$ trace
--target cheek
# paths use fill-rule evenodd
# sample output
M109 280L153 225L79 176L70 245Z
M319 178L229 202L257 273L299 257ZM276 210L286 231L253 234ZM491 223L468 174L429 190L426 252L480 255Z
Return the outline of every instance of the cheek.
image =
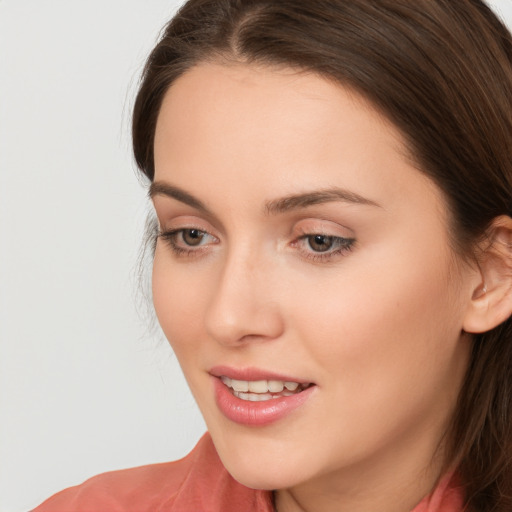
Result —
M169 256L165 254L166 247L157 246L153 265L152 282L153 301L157 318L162 329L178 358L186 356L187 352L192 352L200 337L196 335L201 326L198 319L202 318L202 302L205 298L205 285L207 284L204 280L200 283L194 281L194 275L183 271L180 264L171 263ZM197 288L200 284L204 289Z
M416 258L404 259L397 263L394 253L372 255L372 261L362 259L355 264L333 285L326 283L318 289L319 293L305 295L301 307L294 315L297 320L297 336L307 339L310 359L319 367L326 369L324 376L326 387L337 389L343 400L353 401L362 414L381 409L388 409L398 402L414 407L434 398L444 385L455 384L457 390L464 367L459 353L462 315L462 307L454 292L454 285L450 277L450 264L448 258L443 261L433 254L430 259L423 254L422 264L418 264Z

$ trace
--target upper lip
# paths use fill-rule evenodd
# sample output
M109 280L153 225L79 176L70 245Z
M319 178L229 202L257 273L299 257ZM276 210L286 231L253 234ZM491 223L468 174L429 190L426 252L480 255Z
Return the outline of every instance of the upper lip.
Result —
M212 376L217 377L225 376L226 377L237 380L249 381L270 380L289 382L296 382L300 384L307 384L312 383L312 381L268 370L253 367L239 368L221 365L210 368L209 372Z

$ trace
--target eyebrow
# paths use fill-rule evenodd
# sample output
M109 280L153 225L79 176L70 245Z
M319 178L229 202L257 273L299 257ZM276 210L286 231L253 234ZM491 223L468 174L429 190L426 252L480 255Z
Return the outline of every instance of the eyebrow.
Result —
M365 205L377 207L381 207L379 204L356 193L336 187L325 189L300 194L296 194L270 201L266 205L265 209L268 214L278 214L319 204L330 202L339 201L348 203Z
M381 207L379 204L354 192L335 187L314 191L290 195L285 197L269 201L265 205L265 212L269 215L274 215L308 207L319 204L338 201L355 204L365 205L377 207ZM207 214L211 213L204 203L192 195L180 188L160 181L151 183L148 196L152 198L159 195L163 195L177 200Z
M188 205L204 213L210 214L210 212L203 202L196 198L192 195L180 188L163 182L152 182L149 189L148 194L151 199L159 195L163 195L177 200L178 201Z

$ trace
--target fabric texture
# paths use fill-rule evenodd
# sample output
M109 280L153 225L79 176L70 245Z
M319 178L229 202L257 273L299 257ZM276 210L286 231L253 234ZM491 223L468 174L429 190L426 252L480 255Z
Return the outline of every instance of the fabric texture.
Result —
M174 462L150 465L98 475L78 486L69 488L58 493L36 508L33 512L273 512L272 497L270 492L250 489L240 484L232 478L221 463L210 436L206 433L193 450L184 458ZM444 478L432 495L425 498L410 512L463 512L463 507L461 492L451 484L452 478Z

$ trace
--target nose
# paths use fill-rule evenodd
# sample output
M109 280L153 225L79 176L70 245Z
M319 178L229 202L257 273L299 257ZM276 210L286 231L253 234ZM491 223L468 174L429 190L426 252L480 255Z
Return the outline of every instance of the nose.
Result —
M279 282L276 278L272 265L257 256L255 253L233 255L228 257L219 275L219 280L211 298L205 319L207 332L212 338L225 345L237 346L251 340L267 341L278 338L283 333L284 323L280 310L278 295Z

